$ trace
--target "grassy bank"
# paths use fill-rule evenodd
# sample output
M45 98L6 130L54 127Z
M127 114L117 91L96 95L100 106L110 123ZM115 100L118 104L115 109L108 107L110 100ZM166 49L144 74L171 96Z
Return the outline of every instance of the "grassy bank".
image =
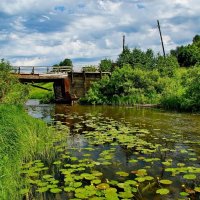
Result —
M48 158L50 148L52 145L52 130L42 121L35 119L31 117L24 111L22 107L19 107L11 105L2 104L0 107L0 156L1 154L0 163L0 200L9 200L7 199L17 200L22 199L18 191L22 188L22 184L20 176L20 167L24 161L30 161L36 158Z
M39 84L35 84L35 85L48 89L53 91L50 91L46 90L31 86L29 87L30 89L29 94L29 98L32 99L38 99L43 103L48 103L54 100L53 85L53 83L37 83Z

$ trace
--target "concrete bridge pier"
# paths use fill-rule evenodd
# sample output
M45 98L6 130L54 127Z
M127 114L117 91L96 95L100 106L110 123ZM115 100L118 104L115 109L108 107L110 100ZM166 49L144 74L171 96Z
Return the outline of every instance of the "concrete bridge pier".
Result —
M65 79L60 79L55 81L53 85L54 93L55 97L55 101L58 103L67 103L71 104L72 100L70 92L70 83L68 78L63 78Z

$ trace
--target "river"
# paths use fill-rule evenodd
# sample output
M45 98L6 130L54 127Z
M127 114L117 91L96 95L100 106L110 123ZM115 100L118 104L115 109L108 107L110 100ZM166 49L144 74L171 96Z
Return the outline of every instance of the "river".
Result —
M171 112L153 108L143 108L110 106L83 106L76 104L72 106L61 104L40 104L34 100L29 100L26 105L26 109L31 116L42 119L49 124L59 121L70 128L71 134L69 140L66 144L70 148L70 156L74 157L75 162L77 157L80 161L83 157L90 157L92 161L96 162L94 169L99 171L103 174L100 182L96 183L92 182L92 178L83 175L83 181L86 186L87 184L98 187L103 186L98 183L107 183L109 188L114 188L113 191L109 190L105 189L103 193L82 196L78 193L83 193L87 190L82 190L78 187L77 194L73 197L74 190L69 190L71 182L61 186L62 191L65 186L67 192L58 193L53 195L55 197L43 196L43 199L72 199L76 197L79 199L106 199L110 200L121 199L140 199L144 200L171 199L200 199L199 193L200 181L200 115L195 114ZM105 131L112 132L106 135L106 137L99 139ZM128 180L135 180L137 183L128 184ZM86 173L92 173L87 168ZM126 138L121 134L126 133ZM122 184L126 183L127 189ZM71 159L70 164L74 165ZM113 193L113 197L108 196ZM133 139L134 138L133 142L128 141ZM112 141L107 138L111 137ZM91 150L88 154L89 147ZM90 135L94 132L94 136ZM122 136L115 136L117 134Z

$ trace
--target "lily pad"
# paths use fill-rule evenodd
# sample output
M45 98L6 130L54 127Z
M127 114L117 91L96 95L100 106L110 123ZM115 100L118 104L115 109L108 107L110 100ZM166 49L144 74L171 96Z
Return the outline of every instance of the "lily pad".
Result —
M97 184L96 188L102 190L108 189L110 187L109 184L105 183L102 183L98 185Z
M169 189L164 188L156 190L157 195L158 194L165 195L169 193L171 191L167 190Z
M36 190L36 191L40 193L42 193L48 191L49 188L47 187L41 187Z
M194 174L186 174L182 177L185 179L192 180L196 179L196 175Z
M188 196L190 195L186 192L180 192L180 195L186 197L184 196Z
M163 180L158 181L163 184L170 185L168 184L172 184L172 181L171 180L167 180L163 179Z
M115 173L120 176L125 177L129 176L129 174L127 172L119 171Z
M58 193L62 192L62 190L58 188L54 188L50 189L50 192L53 193Z

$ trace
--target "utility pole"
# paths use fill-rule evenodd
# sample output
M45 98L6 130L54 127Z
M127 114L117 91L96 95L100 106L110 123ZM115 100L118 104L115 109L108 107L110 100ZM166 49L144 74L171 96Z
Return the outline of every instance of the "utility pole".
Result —
M123 35L123 53L125 49L125 35Z
M162 36L160 25L159 20L157 20L157 23L160 35L161 42L163 51L163 53L164 59L166 57L164 45L163 41Z

